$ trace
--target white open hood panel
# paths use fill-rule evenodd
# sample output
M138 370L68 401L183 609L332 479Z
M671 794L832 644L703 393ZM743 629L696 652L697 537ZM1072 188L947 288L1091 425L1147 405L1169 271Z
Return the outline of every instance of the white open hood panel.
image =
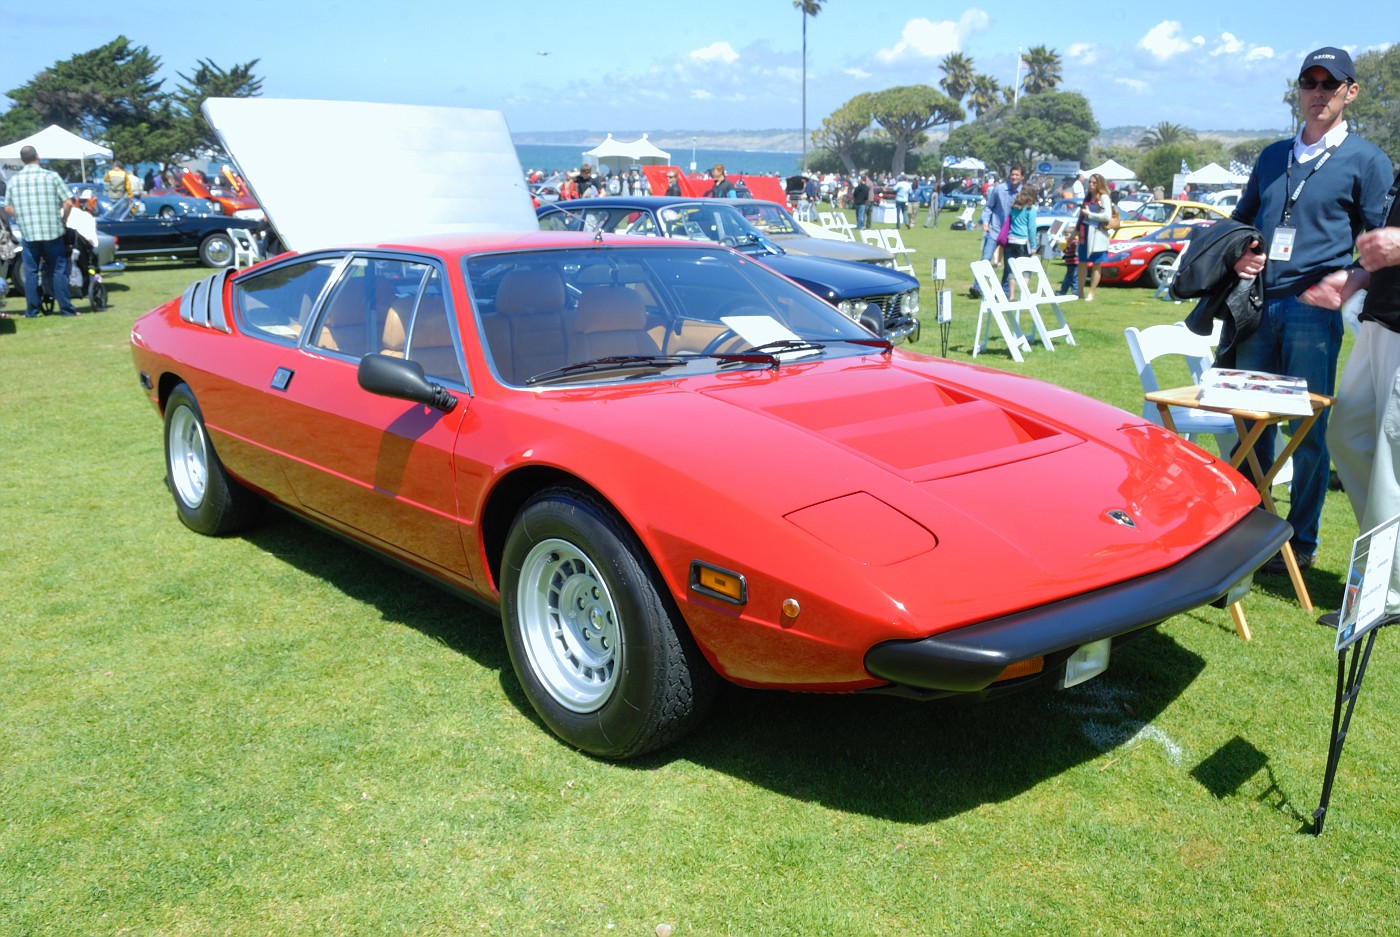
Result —
M202 110L287 248L300 251L356 243L381 243L412 236L447 233L539 230L519 161L502 113L490 110L330 101L254 98L207 98Z

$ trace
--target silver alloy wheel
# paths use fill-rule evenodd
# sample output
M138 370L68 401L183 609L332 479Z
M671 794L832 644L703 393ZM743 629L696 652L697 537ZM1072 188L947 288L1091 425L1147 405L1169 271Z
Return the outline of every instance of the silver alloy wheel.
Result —
M591 713L604 706L617 684L623 648L617 608L606 585L591 559L576 546L562 539L547 539L533 546L522 564L516 595L519 608L518 628L531 668L550 696L566 709L576 713Z
M234 253L232 241L227 235L215 234L205 239L200 248L200 258L205 265L212 268L221 268L230 265L233 259Z
M169 435L169 469L175 493L185 505L192 509L197 508L204 500L207 488L209 464L206 438L199 420L189 408L181 406L172 414Z

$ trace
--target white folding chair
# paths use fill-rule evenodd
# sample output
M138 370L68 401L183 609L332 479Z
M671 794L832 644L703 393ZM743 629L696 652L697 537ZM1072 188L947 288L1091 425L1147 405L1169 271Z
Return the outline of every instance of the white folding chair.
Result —
M883 245L894 257L894 268L912 275L917 275L912 264L905 259L906 255L915 253L916 249L905 247L902 236L898 228L884 229L879 233L883 236Z
M1178 304L1183 301L1172 294L1171 287L1190 242L1188 241L1164 272L1164 278L1157 288L1154 293L1154 299L1173 300Z
M234 248L233 263L235 269L253 265L262 259L261 252L248 230L243 228L226 228Z
M999 278L990 261L978 260L970 264L974 279L981 293L981 298L972 353L974 358L987 348L992 324L996 327L1007 346L1013 360L1020 362L1024 360L1023 353L1031 351L1030 342L1021 330L1016 312L1029 310L1032 304L1023 299L1016 302L1009 301L1002 289Z
M1032 255L1027 257L1010 258L1009 263L1011 272L1019 288L1021 299L1032 304L1028 310L1033 320L1037 336L1046 350L1054 350L1052 338L1062 337L1067 345L1077 345L1060 303L1077 300L1077 296L1072 294L1060 295L1055 294L1039 257ZM1047 328L1045 321L1046 313L1053 313L1057 324L1055 328Z
M885 247L884 239L881 231L870 229L862 229L860 232L861 241L872 246L883 248Z
M1184 363L1185 373L1182 377L1198 384L1202 374L1213 362L1214 352L1208 336L1199 336L1180 324L1160 324L1141 329L1129 326L1124 332L1130 354L1145 393L1162 389L1153 363L1167 356L1178 356ZM1172 407L1169 412L1179 434L1189 440L1203 434L1214 435L1220 455L1227 458L1239 440L1232 416L1192 408ZM1144 402L1142 413L1144 418L1161 425L1162 420L1156 403Z

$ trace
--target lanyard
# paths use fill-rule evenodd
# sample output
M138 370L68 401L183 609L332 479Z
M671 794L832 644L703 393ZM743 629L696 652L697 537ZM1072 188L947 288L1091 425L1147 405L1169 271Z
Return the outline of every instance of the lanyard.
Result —
M1297 201L1307 181L1327 162L1340 146L1340 142L1331 146L1315 160L1310 171L1298 184L1287 198L1284 206L1281 225L1287 226L1289 221L1292 207ZM1295 160L1292 146L1289 150L1287 173L1287 185L1292 186L1292 173Z

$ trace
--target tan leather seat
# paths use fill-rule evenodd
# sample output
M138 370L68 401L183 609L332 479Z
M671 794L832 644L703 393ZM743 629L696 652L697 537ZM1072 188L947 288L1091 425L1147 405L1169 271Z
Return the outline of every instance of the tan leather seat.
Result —
M453 340L443 297L433 294L424 296L420 302L414 321L412 340L409 358L419 363L427 374L465 384L460 358Z
M578 362L618 355L639 355L658 354L661 350L645 329L646 312L642 297L625 286L598 286L586 290L580 295L574 329L570 337L569 361Z
M501 321L488 327L487 334L492 346L492 357L504 380L513 383L522 383L531 376L562 366L566 362L567 344L564 323L565 291L563 280L556 270L514 270L503 278L496 295L495 310Z

